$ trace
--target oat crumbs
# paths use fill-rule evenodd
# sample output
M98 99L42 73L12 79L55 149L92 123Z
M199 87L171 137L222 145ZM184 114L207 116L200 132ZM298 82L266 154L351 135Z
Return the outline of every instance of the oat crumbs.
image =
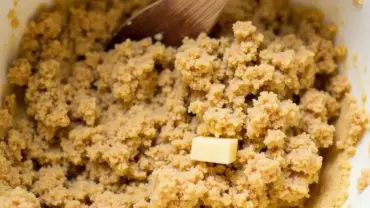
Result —
M362 170L360 178L359 177L357 187L359 192L361 192L367 187L370 185L370 169L368 168Z
M104 44L111 36L124 17L128 17L152 1L116 0L91 0L78 3L66 11L58 5L47 11L42 12L30 22L21 42L17 59L10 65L8 79L21 93L7 96L0 113L0 207L38 208L43 207L88 208L135 208L210 207L261 208L302 206L311 197L310 186L321 182L318 175L323 166L322 150L335 147L344 152L350 152L361 137L368 122L363 109L353 101L348 102L350 111L343 115L347 118L345 136L335 141L336 127L332 124L342 114L340 102L350 90L350 84L345 76L337 74L337 60L345 55L345 48L334 48L331 33L323 22L323 14L315 9L294 6L285 0L231 0L215 27L211 38L204 34L195 39L185 38L181 47L174 48L163 45L159 36L154 40L144 39L138 42L127 40L110 51L104 51ZM192 161L189 154L192 140L195 136L238 139L237 160L228 165ZM15 113L15 107L24 106L24 113ZM316 207L329 207L324 203Z
M353 4L354 4L358 7L362 7L363 5L363 0L352 0Z

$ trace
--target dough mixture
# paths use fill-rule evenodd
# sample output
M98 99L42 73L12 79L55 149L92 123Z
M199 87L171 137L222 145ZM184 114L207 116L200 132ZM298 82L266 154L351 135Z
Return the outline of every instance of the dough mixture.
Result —
M333 124L340 112L340 101L351 88L346 76L337 74L337 62L345 56L345 48L332 46L336 26L323 24L323 13L311 8L295 7L285 0L231 0L210 36L203 34L196 39L185 39L179 48L167 47L159 39L127 40L106 53L103 46L120 23L150 2L134 0L90 0L67 9L58 5L47 11L41 12L37 18L29 23L28 29L21 42L18 56L9 69L8 81L15 86L15 93L7 96L0 111L0 207L13 208L65 207L70 208L136 208L207 207L264 208L302 206L310 196L310 185L317 183L323 162L320 152L334 145L341 149L355 145L360 138L368 121L363 110L357 106L350 115L348 135L337 141L334 140L335 128ZM239 139L238 160L230 165L224 165L191 161L189 154L194 136L207 136Z

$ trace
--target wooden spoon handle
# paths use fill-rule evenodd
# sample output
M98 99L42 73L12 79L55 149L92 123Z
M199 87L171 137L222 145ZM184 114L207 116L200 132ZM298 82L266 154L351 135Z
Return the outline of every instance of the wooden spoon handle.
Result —
M168 14L181 19L182 24L177 26L184 29L184 32L187 32L187 28L197 28L195 29L192 30L199 32L199 31L204 32L209 32L217 20L218 17L228 0L165 0L168 4L169 10L173 14ZM198 33L194 35L199 35Z
M135 40L139 40L146 37L150 37L161 32L163 35L163 41L166 45L177 46L181 44L184 37L196 38L201 32L209 32L215 23L219 15L226 4L228 0L159 0L146 8L136 15L128 20L120 29L114 38L110 43L119 43L128 38Z

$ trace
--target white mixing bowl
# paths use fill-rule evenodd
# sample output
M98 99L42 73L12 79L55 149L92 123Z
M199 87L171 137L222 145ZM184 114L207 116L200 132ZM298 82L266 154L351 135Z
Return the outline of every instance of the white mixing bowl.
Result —
M312 5L324 11L327 21L339 25L339 31L335 41L339 44L347 46L348 51L347 62L341 68L341 73L346 73L352 84L351 94L358 99L359 104L363 95L370 95L370 69L366 70L370 65L370 2L365 1L362 8L355 6L351 0L295 0L300 3ZM6 75L7 67L12 59L14 59L17 51L19 41L25 29L27 21L35 14L41 3L50 3L52 0L2 0L0 3L0 24L1 28L0 37L0 84L3 86L6 82ZM351 161L352 167L350 179L349 196L344 207L350 204L355 208L370 207L370 189L366 190L361 194L357 192L357 181L363 168L370 168L369 146L370 140L370 135L368 131L358 145L357 152ZM7 14L11 9L15 9L16 14L20 22L20 26L15 29L11 27ZM368 112L370 110L370 102L365 103ZM15 8L15 1L19 3ZM3 92L0 91L0 97Z

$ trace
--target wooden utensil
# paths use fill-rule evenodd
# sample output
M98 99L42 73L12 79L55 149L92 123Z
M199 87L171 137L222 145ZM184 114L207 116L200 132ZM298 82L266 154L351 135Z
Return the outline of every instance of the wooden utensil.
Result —
M136 15L131 18L122 25L112 39L108 42L107 47L109 48L113 48L115 44L123 42L125 39L129 38L133 40L139 40L148 37L152 37L157 34L162 34L163 36L162 42L167 45L172 46L177 46L181 44L184 37L189 37L193 38L197 37L200 33L204 32L208 33L215 23L219 15L226 4L228 0L159 0L145 8Z

